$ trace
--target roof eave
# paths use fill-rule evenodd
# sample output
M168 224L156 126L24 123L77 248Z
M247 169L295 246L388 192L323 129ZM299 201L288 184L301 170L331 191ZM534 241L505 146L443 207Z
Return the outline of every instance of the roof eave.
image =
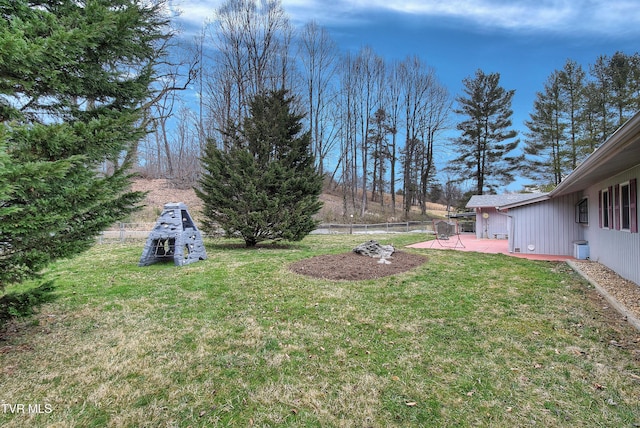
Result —
M526 205L538 203L546 200L551 199L550 194L546 193L538 197L522 201L504 205L497 207L500 210L510 209Z

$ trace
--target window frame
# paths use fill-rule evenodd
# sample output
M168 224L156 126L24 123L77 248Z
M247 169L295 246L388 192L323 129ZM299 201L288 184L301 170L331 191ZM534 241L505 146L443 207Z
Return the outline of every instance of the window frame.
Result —
M628 181L619 185L620 189L619 193L620 203L620 214L619 218L620 230L630 232L631 230L631 218L632 214L631 205L631 183ZM626 196L626 202L627 204L625 208L625 194ZM625 213L626 215L626 225L625 222ZM626 193L624 188L626 187Z
M627 181L604 188L598 191L598 228L603 229L622 231L633 233L639 233L638 227L637 186L637 178L632 178ZM627 192L624 197L628 196L628 208L626 205L627 201L623 199L623 191ZM628 229L626 219L622 218L628 211Z
M613 192L611 187L609 187L601 190L599 195L600 227L604 229L612 229L613 216L612 210L613 212L612 196Z
M588 198L585 197L576 203L575 208L575 222L579 224L589 224L589 213Z

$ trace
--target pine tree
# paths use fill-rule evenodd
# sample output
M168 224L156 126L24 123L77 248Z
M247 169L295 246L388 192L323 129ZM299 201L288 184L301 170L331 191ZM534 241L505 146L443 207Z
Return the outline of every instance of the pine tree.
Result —
M590 68L590 76L585 73L580 65L569 58L563 68L552 73L545 84L543 92L537 94L530 120L526 122L529 130L524 151L527 162L521 166L522 173L544 187L555 187L608 137L615 127L619 126L633 114L633 106L637 104L637 95L640 91L640 66L640 56L636 54L632 56L618 52L611 57L600 56Z
M322 176L315 170L309 132L302 133L301 117L292 112L292 100L284 89L255 97L251 103L249 117L245 119L241 129L228 129L226 133L230 141L225 145L230 146L227 150L219 148L215 141L208 141L202 161L204 172L196 193L204 201L205 227L221 227L228 237L241 236L249 248L264 240L280 240L299 241L318 225L313 216L322 206L318 198L322 188Z
M594 125L592 132L594 140L593 146L598 147L611 135L616 128L615 124L616 114L612 111L613 99L612 85L610 73L610 69L608 65L608 57L602 55L596 59L595 63L590 66L590 75L591 79L587 86L585 91L587 98L587 107Z
M565 142L567 124L563 121L564 105L563 98L561 94L560 73L556 71L548 79L544 86L544 91L537 93L534 103L534 112L530 114L530 120L524 122L529 129L524 150L527 162L523 163L521 170L525 176L534 180L541 185L554 187L562 181L563 175L571 171L567 164Z
M0 153L0 288L33 276L53 260L72 256L90 247L99 232L134 211L143 194L129 191L131 162L138 142L146 133L143 125L144 105L152 96L150 87L160 52L157 45L166 38L166 23L161 2L149 3L136 0L61 0L46 2L35 0L0 0Z
M561 113L566 123L567 141L565 141L567 161L571 170L575 169L578 164L589 152L585 153L585 146L588 144L582 134L583 125L581 122L585 105L585 93L584 86L585 74L581 66L572 60L567 60L563 69L558 73L559 80L560 93L563 103L563 109Z
M447 169L465 178L472 177L476 184L475 194L482 195L487 190L494 190L495 184L507 184L513 180L513 174L521 158L506 156L518 146L519 140L508 142L517 136L516 130L509 129L512 125L511 117L513 113L510 107L515 90L507 91L499 85L500 73L485 74L482 70L478 70L473 78L469 77L463 80L465 96L459 96L457 100L459 107L455 112L466 118L456 126L463 133L455 140L460 156L452 161Z
M612 96L612 105L615 110L617 119L616 126L620 128L629 118L633 116L638 102L637 98L639 90L639 83L636 79L638 71L636 67L640 64L637 52L634 56L618 51L609 59L608 66L608 73L610 77Z

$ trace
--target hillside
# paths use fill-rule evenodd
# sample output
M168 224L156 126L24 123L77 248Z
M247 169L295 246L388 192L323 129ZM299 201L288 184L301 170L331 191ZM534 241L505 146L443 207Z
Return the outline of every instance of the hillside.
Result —
M138 191L148 192L144 202L144 208L130 219L130 222L151 223L155 221L161 212L164 204L171 202L185 202L196 222L201 220L202 201L196 196L194 190L178 188L165 179L137 179L133 182L132 189ZM322 209L318 216L323 222L332 223L343 223L343 196L338 192L323 192L320 198L324 204ZM384 213L378 202L369 202L369 210L362 222L397 222L402 221L402 214L398 209L395 217L391 215L388 206ZM446 213L446 206L430 203L427 205L428 215L435 217L444 217ZM397 196L397 206L402 207L402 196ZM420 212L418 207L414 207L414 212L417 217ZM390 201L390 195L386 195L386 202Z

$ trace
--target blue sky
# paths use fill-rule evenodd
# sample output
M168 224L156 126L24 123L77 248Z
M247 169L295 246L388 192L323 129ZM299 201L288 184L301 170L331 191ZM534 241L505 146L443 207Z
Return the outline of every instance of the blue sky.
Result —
M585 70L601 55L611 55L618 50L630 54L640 51L640 0L325 0L283 0L282 4L296 27L314 20L327 29L342 51L357 52L361 47L369 46L379 55L389 59L402 59L409 55L417 55L435 70L440 80L454 97L462 93L462 79L474 74L479 67L486 73L500 72L502 87L516 90L513 102L514 126L521 134L527 130L523 122L529 118L536 92L541 90L546 79L555 70L561 69L569 58L583 65ZM181 20L186 32L199 30L206 18L211 18L223 0L171 0L171 4L182 11ZM507 189L516 191L522 185L520 181Z

